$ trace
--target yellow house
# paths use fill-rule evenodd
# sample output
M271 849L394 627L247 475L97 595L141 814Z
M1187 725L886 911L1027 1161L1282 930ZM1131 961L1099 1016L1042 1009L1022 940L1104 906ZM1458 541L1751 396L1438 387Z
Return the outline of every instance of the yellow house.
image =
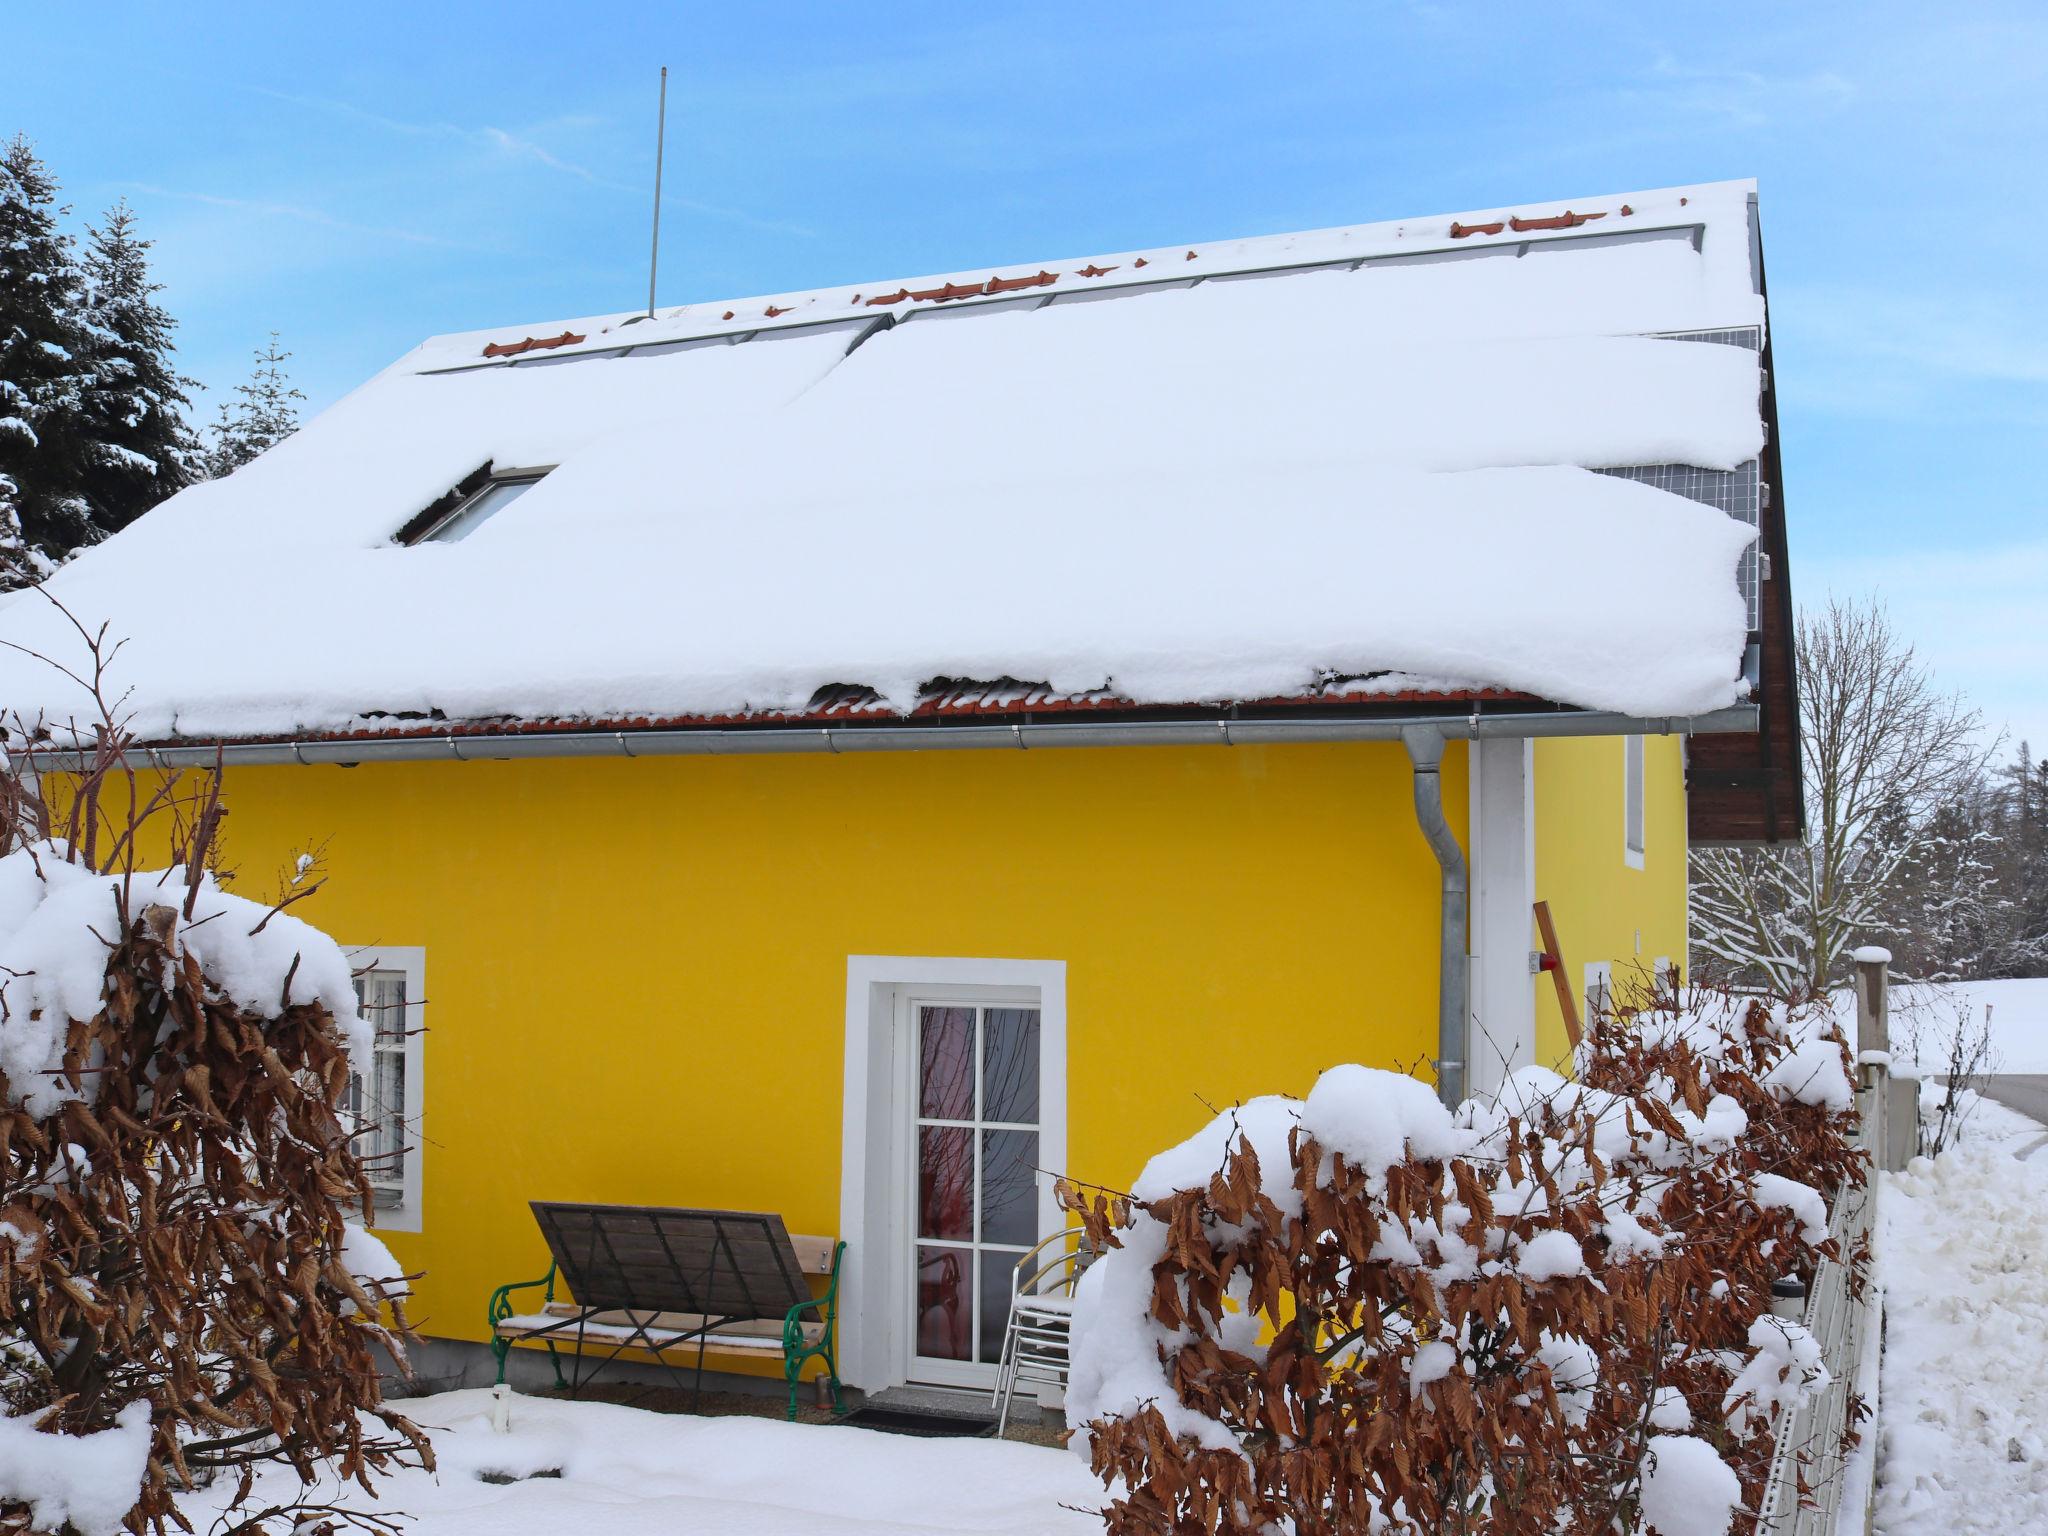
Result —
M778 1212L792 1231L844 1239L838 1371L856 1388L990 1380L1015 1256L1058 1227L1052 1172L1116 1187L1227 1101L1302 1088L1345 1059L1413 1069L1454 1097L1568 1053L1560 995L1588 1004L1629 973L1685 965L1688 842L1789 838L1800 828L1782 507L1754 187L1728 183L685 307L430 340L233 477L187 491L60 572L47 587L81 622L127 638L112 673L154 767L225 763L230 858L253 895L297 852L316 852L327 883L298 911L359 951L385 1030L361 1085L390 1246L416 1269L426 1375L488 1381L486 1295L547 1263L527 1202L546 1199ZM60 678L8 650L5 702L59 720L80 712ZM69 626L50 606L19 598L0 611L0 639L61 658ZM1554 915L1565 973L1538 969L1537 901Z

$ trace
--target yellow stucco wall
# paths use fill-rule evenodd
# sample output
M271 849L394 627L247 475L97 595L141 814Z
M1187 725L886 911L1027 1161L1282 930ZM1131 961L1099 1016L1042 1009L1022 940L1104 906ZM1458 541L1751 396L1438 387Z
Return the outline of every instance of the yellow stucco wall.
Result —
M1583 1014L1587 963L1609 962L1617 991L1625 992L1636 973L1647 979L1657 957L1686 964L1686 811L1681 740L1671 735L1645 738L1645 840L1642 869L1630 868L1624 857L1624 742L1618 738L1539 739L1534 746L1535 898L1549 901L1575 996ZM1536 1061L1561 1065L1570 1054L1562 1016L1549 976L1537 988Z
M1434 1053L1437 869L1412 820L1408 761L1396 744L963 752L238 768L228 774L227 853L247 894L261 897L293 850L324 842L330 883L296 911L347 944L423 945L426 953L423 1232L390 1236L401 1260L425 1271L413 1316L433 1336L480 1339L488 1289L545 1268L545 1252L524 1202L535 1197L780 1210L793 1231L832 1234L838 1226L846 963L852 953L1064 960L1067 964L1069 1172L1122 1188L1148 1156L1203 1124L1211 1106L1265 1092L1304 1093L1322 1068L1346 1060L1405 1065ZM1445 763L1445 802L1462 835L1467 799L1462 746Z

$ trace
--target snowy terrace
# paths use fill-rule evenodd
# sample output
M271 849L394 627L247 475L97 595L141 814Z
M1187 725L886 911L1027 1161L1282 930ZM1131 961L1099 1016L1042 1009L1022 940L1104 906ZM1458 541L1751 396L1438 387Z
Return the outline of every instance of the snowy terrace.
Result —
M1078 1458L1055 1449L975 1439L920 1439L846 1427L797 1425L759 1419L666 1415L597 1403L515 1398L504 1431L493 1428L489 1393L469 1391L416 1400L403 1405L433 1437L439 1472L407 1471L379 1479L379 1500L331 1480L306 1496L381 1514L403 1513L416 1536L553 1536L566 1528L600 1530L614 1536L971 1536L1084 1536L1101 1531L1101 1489ZM255 1505L298 1496L297 1479L287 1472L266 1472L255 1488ZM188 1512L202 1531L233 1483L225 1479L210 1500L194 1500Z
M232 478L188 490L60 572L48 589L83 621L129 639L115 670L144 741L298 738L476 723L620 726L801 716L826 702L851 715L910 715L961 682L1060 707L1501 694L1633 716L1697 718L1741 701L1763 424L1753 185L1725 184L1120 255L440 337L413 351ZM457 540L417 536L457 487L482 485L486 469L547 472ZM78 645L62 616L29 594L0 610L0 638L72 660ZM80 702L61 679L10 651L0 666L8 707L72 715Z

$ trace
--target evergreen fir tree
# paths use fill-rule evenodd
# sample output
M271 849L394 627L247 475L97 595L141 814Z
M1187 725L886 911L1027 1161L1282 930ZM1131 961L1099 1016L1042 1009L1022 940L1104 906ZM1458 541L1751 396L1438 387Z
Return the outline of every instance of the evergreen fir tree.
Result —
M255 352L255 365L249 381L234 388L239 400L221 404L207 455L206 471L211 478L229 474L296 430L299 423L295 402L305 399L302 392L291 386L282 365L293 354L278 350L279 333L272 331L267 346Z
M82 333L86 379L81 403L86 465L84 490L96 531L103 536L126 526L153 505L195 480L199 449L183 417L190 380L178 376L172 364L174 319L153 300L161 285L151 281L146 260L151 243L137 234L132 210L122 201L109 210L101 226L90 228L83 266Z
M0 524L20 528L21 557L0 573L0 585L19 586L95 535L83 489L85 455L78 428L84 379L80 359L82 340L77 320L80 280L71 239L58 227L57 186L25 137L18 135L0 151L0 483ZM0 545L11 529L0 525Z

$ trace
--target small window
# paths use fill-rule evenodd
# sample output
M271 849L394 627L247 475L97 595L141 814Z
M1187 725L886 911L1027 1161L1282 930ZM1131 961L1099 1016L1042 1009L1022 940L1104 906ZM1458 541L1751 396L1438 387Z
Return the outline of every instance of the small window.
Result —
M466 538L485 522L523 495L544 477L544 471L527 474L492 476L409 542L457 542Z
M1624 847L1625 861L1631 868L1643 868L1645 845L1645 745L1643 736L1633 735L1624 738Z
M374 1033L371 1055L351 1076L345 1105L355 1121L357 1153L366 1166L375 1198L374 1225L380 1229L420 1230L421 1171L418 1134L423 1084L422 1035L423 950L385 947L357 956L365 965L354 978L360 1011Z

